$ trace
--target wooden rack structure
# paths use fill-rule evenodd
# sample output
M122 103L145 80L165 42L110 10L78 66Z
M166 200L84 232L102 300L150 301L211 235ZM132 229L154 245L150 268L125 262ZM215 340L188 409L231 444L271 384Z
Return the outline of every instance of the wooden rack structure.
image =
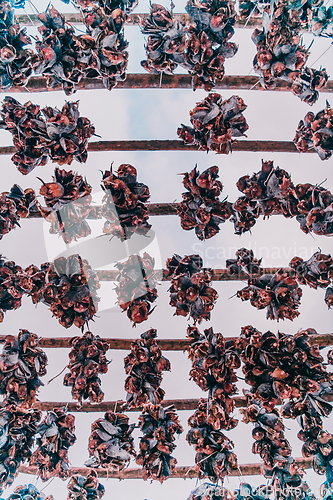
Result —
M91 142L88 148L90 152L107 151L198 151L195 146L184 145L180 140L131 140L127 141L103 141ZM118 83L116 89L192 89L192 77L186 74L164 75L161 80L159 76L147 74L128 74L126 80ZM110 410L115 411L115 407L120 411L124 410L125 401L108 401L96 404L84 403L80 405L76 402L43 402L35 402L34 407L44 411L50 410L57 406L67 406L68 410L74 412L104 412ZM294 153L298 152L294 144L287 141L258 141L240 140L233 142L232 150L236 152L277 152ZM225 89L265 91L258 83L258 76L224 76L223 80L216 83L214 90ZM46 92L62 90L61 85L48 89L45 77L32 77L25 87L11 87L8 93L21 93ZM96 468L97 475L101 478L136 479L143 477L141 468L129 468L115 473L103 468ZM177 351L186 351L191 343L189 339L158 339L158 343L162 350ZM40 339L39 346L46 348L69 348L72 337L44 338ZM225 281L246 280L250 276L245 273L230 275L226 269L215 269L212 273L212 281ZM178 399L161 402L163 406L173 405L178 410L193 410L197 408L199 399ZM149 205L150 215L169 215L177 213L177 203ZM239 465L238 471L232 471L229 475L261 475L261 463ZM178 466L170 478L196 478L197 474L194 466ZM109 349L129 350L134 339L107 338ZM310 335L310 342L318 345L322 348L333 344L333 333ZM102 81L95 79L82 79L77 86L78 90L88 90L105 89ZM36 14L28 16L24 15L16 15L16 21L27 26L40 24ZM247 21L238 21L235 27L250 28L261 26L261 20L253 18ZM115 280L119 271L98 271L98 278L102 281ZM139 25L142 19L147 18L149 14L130 14L126 25ZM82 24L82 20L78 13L64 14L66 22ZM69 475L79 474L85 476L92 469L84 467L72 467ZM311 459L297 458L295 460L300 467L307 469L311 468ZM27 474L37 474L37 468L32 466L20 466L19 472ZM290 84L286 82L278 82L274 91L290 91ZM15 153L15 147L0 147L0 155L8 155ZM244 397L234 396L235 407L244 407L246 402ZM330 80L321 92L333 93L333 80ZM190 20L188 14L173 14L176 19L186 22ZM260 274L277 272L279 268L260 269ZM169 280L165 268L162 272L163 281ZM0 335L0 344L5 341L5 335ZM38 214L32 214L29 218L42 217ZM326 401L333 401L333 396L327 396ZM140 411L139 407L125 411Z

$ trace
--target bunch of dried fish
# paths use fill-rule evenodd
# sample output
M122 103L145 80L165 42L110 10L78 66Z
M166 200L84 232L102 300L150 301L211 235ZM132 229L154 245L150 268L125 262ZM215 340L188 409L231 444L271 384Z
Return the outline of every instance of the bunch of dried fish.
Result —
M9 310L14 310L21 306L21 300L24 293L29 293L32 288L32 284L31 281L21 266L16 265L14 261L6 261L0 253L0 322L3 321L5 312Z
M101 465L109 470L115 471L119 471L125 468L130 462L131 456L135 457L136 455L133 444L134 439L131 435L135 426L134 424L129 424L129 418L123 414L110 411L105 413L104 418L97 419L91 426L92 433L89 438L88 450L91 458L84 463L88 467L97 467Z
M316 36L332 37L333 33L333 10L332 6L327 7L322 3L325 3L320 0L318 8L316 8L312 14L312 17L310 25L312 33Z
M187 500L220 500L225 498L225 489L218 486L217 484L203 483L192 491L191 491L190 495Z
M298 184L295 189L298 201L297 208L298 214L296 218L300 225L300 229L307 234L311 232L315 234L329 236L333 234L333 195L329 190L317 185L307 184Z
M249 199L245 196L238 198L232 205L231 209L232 211L232 215L229 221L234 224L235 234L240 235L250 230L255 225L257 220L261 214L261 207L259 201L253 201Z
M109 348L107 341L103 340L99 336L95 336L90 332L86 332L82 337L74 337L71 341L71 350L69 354L70 362L68 366L70 373L65 374L63 385L72 387L72 397L80 402L85 399L89 398L90 402L99 403L104 400L104 394L101 388L101 381L97 374L101 373L106 374L109 366L105 354Z
M331 433L321 429L316 437L309 437L305 442L302 448L302 455L307 458L311 457L313 461L312 465L315 472L320 475L325 474L327 481L327 485L331 485L333 481L333 469L332 465L333 455L333 437Z
M10 335L6 336L5 341L0 359L0 393L5 395L4 400L6 404L23 404L29 408L35 401L35 397L39 387L45 384L38 378L46 374L47 357L44 351L38 347L38 339L37 335L26 330L21 329L17 337Z
M49 231L52 234L60 234L67 244L78 238L89 235L92 231L85 219L91 216L98 218L102 217L99 208L91 206L92 199L91 194L92 188L82 176L72 170L68 171L57 167L54 172L53 182L48 183L44 183L39 192L44 198L47 208L41 208L40 210L44 218L51 223L51 227Z
M226 259L226 266L229 274L239 274L242 272L252 275L253 274L258 274L262 260L262 259L257 260L254 256L253 250L249 250L243 247L236 251L236 259Z
M195 446L196 454L195 458L196 470L200 479L207 478L216 483L220 478L221 482L225 476L230 474L231 471L238 470L237 456L231 451L233 448L233 442L220 431L214 429L211 425L207 423L207 404L206 400L201 400L198 408L194 414L189 418L188 423L191 428L186 437L187 441L191 444Z
M266 409L272 410L279 400L287 400L283 408L283 415L288 418L295 418L304 415L303 420L311 416L311 425L313 429L314 423L313 417L319 418L323 411L328 411L328 403L323 402L321 395L330 392L333 387L333 380L331 376L326 370L317 345L311 345L309 335L317 333L314 329L300 330L296 335L288 335L280 332L276 335L269 331L263 334L249 325L242 330L242 335L251 341L242 352L243 370L246 383L251 386L251 392L256 399L260 399ZM323 403L323 409L318 412Z
M88 139L94 134L95 130L88 118L80 117L78 109L78 102L66 102L61 111L48 106L41 111L39 106L33 104L29 101L23 105L13 98L6 96L2 103L0 127L11 132L13 136L13 140L16 151L12 158L13 163L17 165L18 170L24 175L29 173L37 166L44 166L49 157L60 165L69 164L75 159L81 163L87 161L87 153Z
M232 417L231 414L236 406L231 396L237 392L236 384L237 378L235 370L239 368L241 363L238 354L234 351L235 342L223 338L222 334L218 333L214 333L212 328L206 329L202 335L196 327L188 327L186 336L192 340L189 350L189 355L192 365L189 375L203 391L208 391L207 410L207 422L213 429L217 430L224 429L229 430L237 426L238 420Z
M53 411L48 411L46 416L36 429L39 436L36 440L38 447L31 456L30 461L30 465L36 466L38 470L38 474L42 481L46 481L53 477L58 477L64 480L68 478L70 466L68 456L68 449L76 442L75 429L75 417L67 412L64 408L54 408Z
M246 423L251 422L256 423L251 434L255 440L252 449L252 453L259 454L263 461L263 475L268 478L271 478L273 484L280 492L289 487L299 487L302 483L302 471L291 456L291 447L284 433L284 425L276 410L269 411L263 406L261 401L253 398L249 396L246 409L241 410L244 416L243 421Z
M157 283L157 279L154 275L154 270L155 260L146 251L141 258L139 255L131 255L127 261L115 265L119 271L117 278L118 284L115 288L119 305L123 311L127 311L128 318L133 322L133 326L148 319L149 316L155 308L151 309L151 305L156 299L158 295L156 287Z
M141 415L139 417L139 426L144 436L140 437L139 452L136 459L136 463L142 466L144 480L150 479L162 482L169 477L176 467L177 461L171 454L177 446L174 444L175 438L175 434L181 434L183 429L180 423L175 409L171 406L164 408L160 405L155 405L150 403L144 405Z
M27 485L20 485L13 489L13 493L5 500L54 500L54 497L51 495L47 496L43 493L38 490L32 483ZM0 499L3 500L5 499Z
M0 428L1 432L0 453L0 493L7 487L11 485L18 473L18 467L31 456L31 449L34 443L34 437L37 431L37 425L40 420L42 415L41 411L34 409L25 410L14 405L8 405L0 409Z
M67 486L68 491L68 495L67 500L99 500L103 497L105 493L105 489L103 485L99 483L96 471L90 470L86 477L75 475L72 476Z
M257 48L257 53L254 59L253 64L254 69L259 75L261 84L263 88L270 89L274 88L279 80L285 80L292 83L292 92L302 100L311 105L316 102L319 96L318 90L324 87L329 79L326 70L316 70L305 67L306 62L309 56L309 50L301 45L301 39L299 32L301 25L301 21L295 10L289 10L285 2L280 1L275 5L271 16L266 15L269 21L269 26L265 27L261 30L255 29L252 35L252 40L255 44Z
M34 190L29 188L23 191L21 187L16 184L14 184L9 192L4 192L0 194L0 240L6 234L19 225L19 221L21 217L24 218L26 217L31 213L39 212L39 209Z
M20 28L19 24L15 22L14 15L14 11L11 4L14 2L2 1L0 7L0 87L1 91L9 89L12 86L25 86L33 71L32 67L34 60L34 54L32 50L24 48L27 45L31 44L31 40L26 31L26 28Z
M84 20L88 34L82 42L88 46L91 51L91 55L88 68L85 72L86 77L98 77L102 79L104 86L109 90L115 87L119 81L124 81L126 78L126 72L128 61L128 53L126 50L129 43L125 40L123 27L126 17L122 9L115 6L104 10L105 6L103 1L103 7L95 8L85 13Z
M66 95L70 95L75 92L77 83L79 82L83 75L82 67L84 67L84 55L83 48L85 39L82 35L77 38L74 34L74 28L65 22L65 17L61 14L52 6L48 6L45 12L38 15L38 19L44 24L38 28L43 40L36 40L36 48L38 56L35 61L34 70L36 74L40 74L47 77L47 87L52 88L61 83Z
M312 288L317 289L317 287L324 288L329 286L333 277L333 260L331 255L325 255L319 251L316 252L306 261L299 257L295 257L290 261L289 265L295 272L299 283L310 286Z
M141 21L141 32L149 37L145 47L147 60L141 61L141 65L144 69L153 74L172 74L179 63L183 62L185 57L184 55L186 36L185 24L173 18L173 13L169 11L161 5L157 4L150 4L150 16Z
M302 290L298 285L297 280L281 269L274 274L265 274L257 278L250 278L248 281L248 286L238 291L237 296L243 301L250 300L252 306L258 309L262 309L266 308L266 318L279 321L279 319L288 319L292 321L300 314L298 310L302 294Z
M104 172L101 186L105 193L103 200L102 213L106 220L103 230L104 234L112 234L123 240L130 238L133 233L144 235L148 232L151 226L148 222L149 214L147 202L150 196L149 189L147 185L137 182L137 172L136 168L128 164L121 164L117 171L117 175L112 173L112 169Z
M272 213L284 215L286 217L292 217L297 214L297 210L296 206L297 202L293 191L294 187L289 173L278 167L274 168L273 161L266 161L262 160L262 167L260 171L251 176L247 175L240 178L237 183L237 187L244 195L249 202L257 202L260 206L261 213L266 217L270 216ZM232 207L236 210L234 206Z
M157 329L151 329L141 334L141 338L131 344L131 353L125 357L124 362L125 371L128 376L125 382L125 390L128 394L126 399L128 407L135 407L147 403L158 404L163 400L165 392L159 387L162 380L162 371L171 371L171 366L169 360L162 355L162 352L156 341Z
M321 160L326 160L332 156L333 148L333 134L332 130L333 124L333 111L327 100L326 103L326 107L316 114L309 112L305 115L304 120L300 120L293 142L299 152L306 152L309 150L314 148Z
M236 20L235 2L232 0L225 0L221 1L215 0L208 2L204 1L188 0L185 9L194 21L195 25L188 28L188 37L186 41L185 54L185 61L180 63L183 66L194 76L193 81L193 88L203 88L209 92L215 85L216 80L221 80L225 74L224 65L225 59L233 57L238 52L238 46L234 43L229 41L234 34L234 27Z
M36 304L42 300L43 295L46 282L46 275L49 269L52 264L48 262L41 265L39 269L36 265L29 265L24 271L25 276L28 278L31 283L31 287L27 293L31 297L33 304Z
M188 126L182 125L177 131L178 136L183 140L185 144L197 145L199 150L212 150L218 153L223 153L228 154L231 150L231 146L232 138L243 136L247 129L249 128L242 113L247 107L242 99L237 96L233 96L228 99L223 101L222 96L216 93L211 93L190 112L190 118L193 128Z
M40 492L32 483L27 485L20 485L14 488L13 492L6 500L54 500L53 494L46 497L45 493Z
M81 329L87 322L93 318L97 311L97 306L99 299L97 295L97 291L100 287L97 274L91 267L87 261L81 258L77 253L66 258L62 257L55 260L46 271L46 282L41 300L45 303L50 306L50 310L62 326L68 328L74 324L74 325Z
M223 188L222 184L218 179L218 166L210 167L200 174L197 170L197 166L189 173L184 173L183 185L189 191L181 194L183 199L179 204L177 208L177 212L181 219L181 227L185 230L190 230L194 228L198 239L202 241L210 238L219 232L219 225L227 220L231 215L230 203L226 201L220 201L219 196Z
M170 305L176 309L175 315L190 317L194 320L194 324L201 323L202 319L209 320L211 312L218 297L217 291L209 285L211 284L211 275L209 270L202 270L203 260L199 255L190 255L183 258L175 253L173 257L168 259L166 263L171 283L169 290L170 294Z

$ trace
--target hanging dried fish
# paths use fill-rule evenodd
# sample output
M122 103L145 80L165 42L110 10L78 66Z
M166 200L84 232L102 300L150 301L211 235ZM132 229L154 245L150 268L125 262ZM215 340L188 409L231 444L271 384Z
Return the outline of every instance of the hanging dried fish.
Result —
M97 291L100 287L97 274L91 267L87 261L81 258L77 253L66 258L62 257L55 260L46 271L46 284L43 290L42 301L49 306L52 313L58 320L61 325L68 328L74 324L76 327L81 328L90 320L92 320L97 311L97 305L100 299L97 295Z
M304 119L299 122L293 142L299 152L306 152L310 149L315 149L321 160L325 160L331 157L333 150L333 133L332 129L333 125L333 112L327 100L326 103L326 107L316 114L309 112L305 115Z
M231 215L230 203L226 201L220 201L219 196L223 188L222 184L218 179L218 166L210 167L200 174L197 170L197 166L189 173L184 173L183 185L189 191L181 194L183 199L179 204L177 208L177 212L181 219L181 227L185 230L190 230L194 228L198 239L202 241L210 238L219 232L219 225L227 220Z
M241 363L238 355L235 351L235 342L224 339L220 333L214 333L212 328L206 329L202 335L196 327L188 327L186 336L192 340L188 355L192 363L192 368L189 374L191 379L204 391L208 391L207 410L207 422L213 429L217 430L224 429L229 430L237 426L238 420L232 417L231 415L235 407L235 403L231 396L237 392L236 384L237 378L235 370L239 368Z
M131 255L127 261L115 265L119 271L117 278L118 284L115 288L119 305L123 311L127 311L128 318L133 322L133 326L148 319L149 316L155 308L151 309L151 305L156 299L158 295L156 287L157 280L154 274L154 270L155 260L146 251L142 258L138 255Z
M260 0L256 1L246 0L239 0L239 15L241 20L245 20L253 18L257 18L262 17L263 13L265 12L269 13L271 9L271 2L267 0Z
M20 218L24 218L33 213L39 212L39 207L34 190L29 188L23 191L21 187L16 184L14 184L9 192L4 192L0 194L0 240L6 234L18 226L20 227L19 222Z
M42 481L46 481L53 477L58 477L64 480L69 477L69 471L70 467L68 457L68 449L76 442L75 429L75 417L67 412L64 408L55 408L51 411L48 411L46 416L36 429L39 436L36 440L38 447L31 456L30 461L30 465L36 466L38 470L38 474Z
M29 265L24 271L25 276L28 278L31 283L31 288L27 294L31 297L33 304L36 304L42 300L43 295L46 284L46 275L49 269L52 264L48 262L41 265L39 269L36 265Z
M226 266L229 274L239 274L242 272L252 275L253 274L258 274L260 269L260 265L262 261L262 259L257 260L254 256L253 250L249 250L243 247L236 251L236 259L226 259Z
M252 35L252 40L255 44L257 48L257 53L253 62L253 69L259 74L261 86L266 89L271 89L275 88L278 81L283 80L289 81L292 85L292 92L296 95L303 101L311 105L318 100L319 95L318 90L322 89L326 84L328 80L328 76L326 70L322 69L318 71L314 69L305 67L305 65L310 53L301 43L301 38L299 34L302 23L297 11L288 9L286 2L278 2L271 7L271 15L266 14L268 23L262 30L255 29Z
M175 315L190 317L194 320L194 324L201 323L202 319L209 320L211 312L218 297L217 291L210 286L211 282L211 275L208 269L202 270L203 261L199 255L190 255L183 258L176 254L171 258L167 259L166 265L168 270L168 277L170 277L171 285L168 291L170 292L170 305L176 309Z
M313 461L312 465L315 472L321 475L325 473L328 485L331 485L333 481L333 469L332 465L333 455L333 438L332 434L324 430L320 430L316 438L308 438L305 442L303 446L302 451L303 456L307 458L311 457Z
M221 94L213 93L207 96L202 102L196 104L196 106L190 113L190 118L193 128L182 124L177 131L178 136L183 140L185 144L197 145L199 150L212 150L218 153L228 154L231 150L232 138L243 136L247 129L249 128L242 113L247 107L242 99L237 96L233 96L223 102Z
M95 467L102 466L109 470L118 472L124 469L129 463L132 457L136 456L133 444L133 440L132 434L135 424L129 424L129 418L123 414L110 411L105 413L104 417L97 420L92 424L91 428L92 432L89 438L88 450L91 458L84 463L88 467Z
M191 491L190 495L187 500L219 500L227 498L226 496L226 492L225 488L220 488L217 484L203 483L192 491Z
M35 401L35 397L39 387L44 385L39 377L46 374L47 357L44 351L38 347L38 343L39 339L37 335L21 328L17 337L7 334L0 359L0 394L4 394L4 400L6 404L21 404L26 407L31 407Z
M0 127L11 132L13 136L13 140L16 151L12 158L13 163L17 165L18 170L25 175L32 171L36 167L45 165L49 157L60 165L69 164L75 159L83 164L87 159L88 139L94 134L95 130L88 118L80 117L78 109L78 102L67 102L60 112L57 108L46 107L41 110L39 106L33 104L29 101L23 105L13 98L6 96L2 103Z
M300 487L302 484L302 479L303 472L298 466L291 455L291 447L284 433L284 425L276 410L269 411L265 409L260 400L248 397L247 405L246 409L241 410L244 416L243 421L246 423L251 422L256 423L251 434L255 440L252 449L252 453L259 454L263 461L262 472L264 476L271 479L271 484L280 492L289 487Z
M33 50L24 47L31 44L31 39L27 34L26 28L21 28L19 24L15 22L14 15L13 2L2 1L0 7L0 90L9 90L13 86L25 86L33 71L34 55Z
M68 495L67 500L99 500L103 497L105 493L105 489L103 485L99 483L96 471L90 470L86 477L75 475L72 476L67 486L68 491Z
M134 407L147 403L158 404L163 400L165 392L159 387L162 380L162 371L171 371L171 366L169 360L162 355L162 352L156 341L157 333L157 329L151 329L141 334L141 338L131 344L131 353L125 357L124 362L125 371L128 376L125 382L125 386L127 406Z
M38 56L35 61L34 70L36 74L40 74L47 77L47 87L52 88L61 84L66 95L70 95L76 91L76 85L84 75L82 70L84 66L84 56L82 35L77 38L74 34L74 28L65 22L65 17L61 14L52 6L48 6L45 12L38 15L38 19L44 24L37 29L42 36L42 40L37 40L36 44L36 48Z
M35 485L30 484L26 485L20 485L13 489L13 493L5 500L54 500L54 497L51 495L47 496L43 493L38 490Z
M243 301L250 300L251 305L259 309L267 309L266 318L279 321L279 319L288 319L292 321L300 314L298 310L302 293L302 291L298 284L296 279L283 270L279 270L276 274L265 274L257 278L250 278L248 282L248 286L238 291L237 296Z
M0 409L0 428L1 432L0 449L0 494L7 487L11 485L18 474L18 467L31 457L31 449L34 443L34 437L37 431L37 427L42 415L41 411L34 409L26 409L20 408L14 405L9 405Z
M289 266L295 270L297 279L300 284L304 284L316 289L318 288L316 287L325 288L330 285L333 274L333 260L331 255L325 255L319 251L316 252L306 261L299 257L295 257L290 261Z
M298 214L296 218L300 225L300 229L307 234L311 232L315 234L329 236L333 234L333 195L329 190L317 185L307 184L298 184L295 189L298 201L297 208Z
M0 253L0 322L4 321L4 313L9 310L14 310L20 307L23 294L31 292L32 287L32 283L30 279L26 274L24 270L13 261L7 261Z
M146 50L147 60L141 61L141 66L150 73L155 74L163 73L172 75L178 64L184 61L184 55L186 31L185 24L173 18L173 13L169 11L161 5L157 4L150 4L150 16L141 21L141 32L149 37L145 48Z
M92 198L91 194L92 188L82 176L72 170L68 171L57 167L54 172L53 182L43 184L39 192L44 198L47 208L41 208L40 210L44 218L51 223L51 227L49 231L52 234L60 234L67 244L81 237L91 234L91 230L85 219L90 217L101 218L100 208L91 206Z
M234 34L234 27L237 16L235 8L235 2L231 0L218 1L216 0L208 2L204 1L189 0L185 7L186 10L193 20L196 25L188 27L188 37L186 41L185 52L185 61L181 65L185 67L193 77L193 88L203 88L207 91L211 91L217 80L221 80L225 74L224 65L225 59L233 57L238 52L238 46L234 43L229 41Z
M237 456L231 451L233 448L233 442L220 431L214 429L211 425L207 423L207 404L206 400L201 400L197 411L189 418L188 423L191 428L186 437L187 441L191 444L195 446L196 454L195 458L196 470L200 479L207 478L214 482L221 481L234 470L238 470Z
M164 408L160 405L155 405L150 403L144 405L141 415L139 417L139 426L143 434L140 440L139 448L140 450L136 458L136 463L142 466L144 480L150 479L157 480L161 483L170 476L175 469L177 461L171 454L177 446L174 444L175 438L175 434L181 434L183 430L175 410L172 405Z
M82 337L74 337L71 341L71 350L69 354L70 362L68 366L70 373L66 373L63 384L72 387L72 398L81 402L86 399L93 403L100 403L104 398L104 394L101 388L101 381L97 374L101 373L106 374L109 366L105 354L109 348L107 341L103 340L99 336L95 336L90 332L85 332Z
M149 187L144 184L137 182L137 172L136 168L128 164L123 164L118 167L117 174L112 174L112 169L104 172L101 186L105 193L103 200L102 213L106 220L103 230L104 234L111 234L116 236L123 241L131 237L133 233L144 235L148 232L151 226L148 222L149 214L147 202L150 197Z

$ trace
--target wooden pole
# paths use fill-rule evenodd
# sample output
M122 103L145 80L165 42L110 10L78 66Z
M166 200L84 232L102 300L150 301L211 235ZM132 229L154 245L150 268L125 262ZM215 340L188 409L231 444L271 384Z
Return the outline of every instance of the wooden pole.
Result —
M185 145L181 140L122 140L118 141L99 141L88 143L88 151L92 152L109 151L195 151L199 151L197 146L189 145ZM283 141L260 141L240 140L232 143L232 148L233 152L274 152L299 153L293 142ZM14 154L17 149L13 146L0 147L0 155L5 155ZM316 153L313 148L306 153ZM200 151L206 154L206 151Z
M106 469L100 468L96 468L95 470L99 478L134 479L143 479L143 473L141 468L129 468L119 472L112 472ZM238 470L230 471L229 476L248 476L261 475L261 464L258 463L254 464L243 464L239 465ZM178 466L175 471L171 474L170 478L182 478L184 479L197 478L198 474L195 470L195 465L191 466ZM72 467L69 472L71 476L77 474L83 476L87 476L91 469L86 467ZM312 459L296 458L294 459L298 466L304 469L308 469L312 468ZM39 473L37 467L24 465L19 467L19 472L22 473L36 475Z
M41 25L37 14L33 14L27 15L16 14L15 17L16 22L26 26L37 26ZM238 28L246 28L261 27L262 23L261 19L256 18L252 18L249 20L237 20L235 27ZM128 16L126 23L128 25L140 25L142 20L146 19L150 16L148 13L133 13ZM63 13L66 22L77 24L83 24L81 14L77 12L78 13ZM185 13L174 13L173 18L178 20L187 24L191 24L191 19L189 15Z
M187 351L191 342L189 339L159 339L158 337L157 342L161 349L167 351ZM38 346L44 348L71 348L71 341L73 337L41 337ZM108 344L110 349L117 350L124 350L129 351L131 348L131 344L138 339L110 338L103 338ZM309 343L318 345L321 349L327 346L333 345L333 333L325 333L323 334L317 334L309 335ZM6 335L0 335L0 344L5 342ZM239 337L225 337L226 339L235 340Z
M81 405L77 402L72 401L70 402L53 402L39 401L33 404L33 408L43 411L52 411L54 408L65 407L71 412L78 412L85 413L100 412L115 411L115 407L117 412L127 411L132 412L141 412L142 408L141 406L133 408L126 408L126 402L121 400L119 401L105 401L96 404L84 403ZM184 399L164 400L161 404L164 408L173 405L176 410L197 410L200 400L201 399L195 398L191 399ZM246 397L234 396L230 399L233 399L236 408L241 408L246 407ZM333 395L324 395L322 398L329 402L333 402Z
M162 82L159 75L140 73L132 74L128 73L125 81L119 81L115 89L192 89L192 76L188 74L163 75ZM260 85L256 85L258 81L258 76L227 75L221 80L216 82L214 90L252 90L267 91ZM25 87L10 87L10 93L25 93L62 91L62 85L59 84L51 88L46 85L47 78L40 76L35 77L31 77ZM75 86L79 90L98 90L105 89L102 80L96 78L88 79L84 78ZM283 81L277 81L274 91L290 91L291 87L290 83ZM331 80L319 91L329 93L333 92L333 80Z

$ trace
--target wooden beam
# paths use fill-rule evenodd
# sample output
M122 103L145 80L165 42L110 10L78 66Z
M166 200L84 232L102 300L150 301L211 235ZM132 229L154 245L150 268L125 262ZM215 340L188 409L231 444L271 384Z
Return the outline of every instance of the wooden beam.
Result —
M197 146L189 145L185 145L182 140L122 140L118 141L99 141L88 143L88 151L92 152L109 151L195 151L199 151ZM260 141L240 140L232 143L232 148L233 152L274 152L299 153L293 142L283 141ZM14 154L17 149L13 146L0 147L0 155L5 155ZM306 153L316 153L313 148ZM206 151L201 151L206 154Z
M243 272L234 274L230 274L230 272L226 269L213 269L209 271L211 272L212 281L241 281L249 279L249 275ZM119 272L115 270L103 270L101 271L97 271L98 277L100 281L115 281ZM292 270L289 268L260 268L260 273L251 275L253 278L261 276L264 274L274 274L281 269L286 272L290 272ZM157 270L155 271L157 279L163 274L162 281L170 281L170 277L166 268L162 270Z
M99 478L134 479L142 479L143 477L142 468L128 468L118 472L112 472L106 469L100 468L94 468ZM258 463L254 464L240 464L237 470L230 472L229 476L248 476L261 475L261 464ZM195 465L191 466L178 466L175 471L171 474L170 478L182 478L184 479L197 478L198 474L195 470ZM297 462L298 466L304 469L312 469L312 459L294 458L295 462ZM86 467L74 467L70 469L70 475L78 474L82 476L87 476L87 475L91 469ZM37 475L38 471L37 467L24 465L19 467L19 472L33 475Z
M26 26L37 26L41 25L37 14L24 15L20 14L16 14L15 17L16 22ZM261 27L262 23L261 19L256 18L252 18L249 20L237 20L235 27L238 28L246 28ZM147 13L133 13L128 16L126 23L128 25L140 25L142 20L147 19L150 15ZM65 18L66 22L77 24L83 24L81 14L77 12L73 13L62 13ZM188 24L192 22L190 16L185 13L174 13L173 18Z
M190 344L190 339L166 339L158 338L157 341L163 351L184 351L188 349ZM70 343L73 337L41 337L38 346L44 348L70 348L71 344ZM108 344L110 349L117 350L124 350L129 351L131 347L131 343L138 339L108 338L103 338ZM309 342L312 344L316 344L323 348L327 346L333 345L333 333L326 333L322 334L309 335ZM0 344L5 342L6 335L0 335ZM224 337L227 339L233 340L239 337Z
M57 407L67 407L68 411L73 412L87 413L98 412L116 411L119 412L125 411L134 412L141 412L142 408L141 406L133 408L126 408L126 402L121 400L119 401L104 401L100 403L94 404L84 402L82 405L75 401L67 402L61 402L39 401L33 404L33 408L43 411L51 411ZM197 410L200 400L199 398L194 398L192 399L184 399L164 400L161 404L164 408L173 405L176 410ZM233 399L236 408L241 408L246 407L246 398L241 396L234 396L230 399ZM323 395L323 399L329 402L333 402L333 394Z
M192 76L188 74L163 75L162 80L159 75L155 75L143 73L128 73L125 81L119 81L115 89L192 89ZM221 81L217 81L214 90L252 90L267 91L260 85L256 85L259 78L258 76L226 75ZM47 78L40 76L30 78L25 87L10 87L10 93L24 93L62 91L62 86L59 84L51 88L46 85ZM102 80L97 78L89 79L84 78L75 86L79 90L88 90L105 89ZM290 91L291 87L290 83L283 81L277 81L276 88L272 91ZM320 92L333 92L333 80L329 80L324 88L320 89Z

